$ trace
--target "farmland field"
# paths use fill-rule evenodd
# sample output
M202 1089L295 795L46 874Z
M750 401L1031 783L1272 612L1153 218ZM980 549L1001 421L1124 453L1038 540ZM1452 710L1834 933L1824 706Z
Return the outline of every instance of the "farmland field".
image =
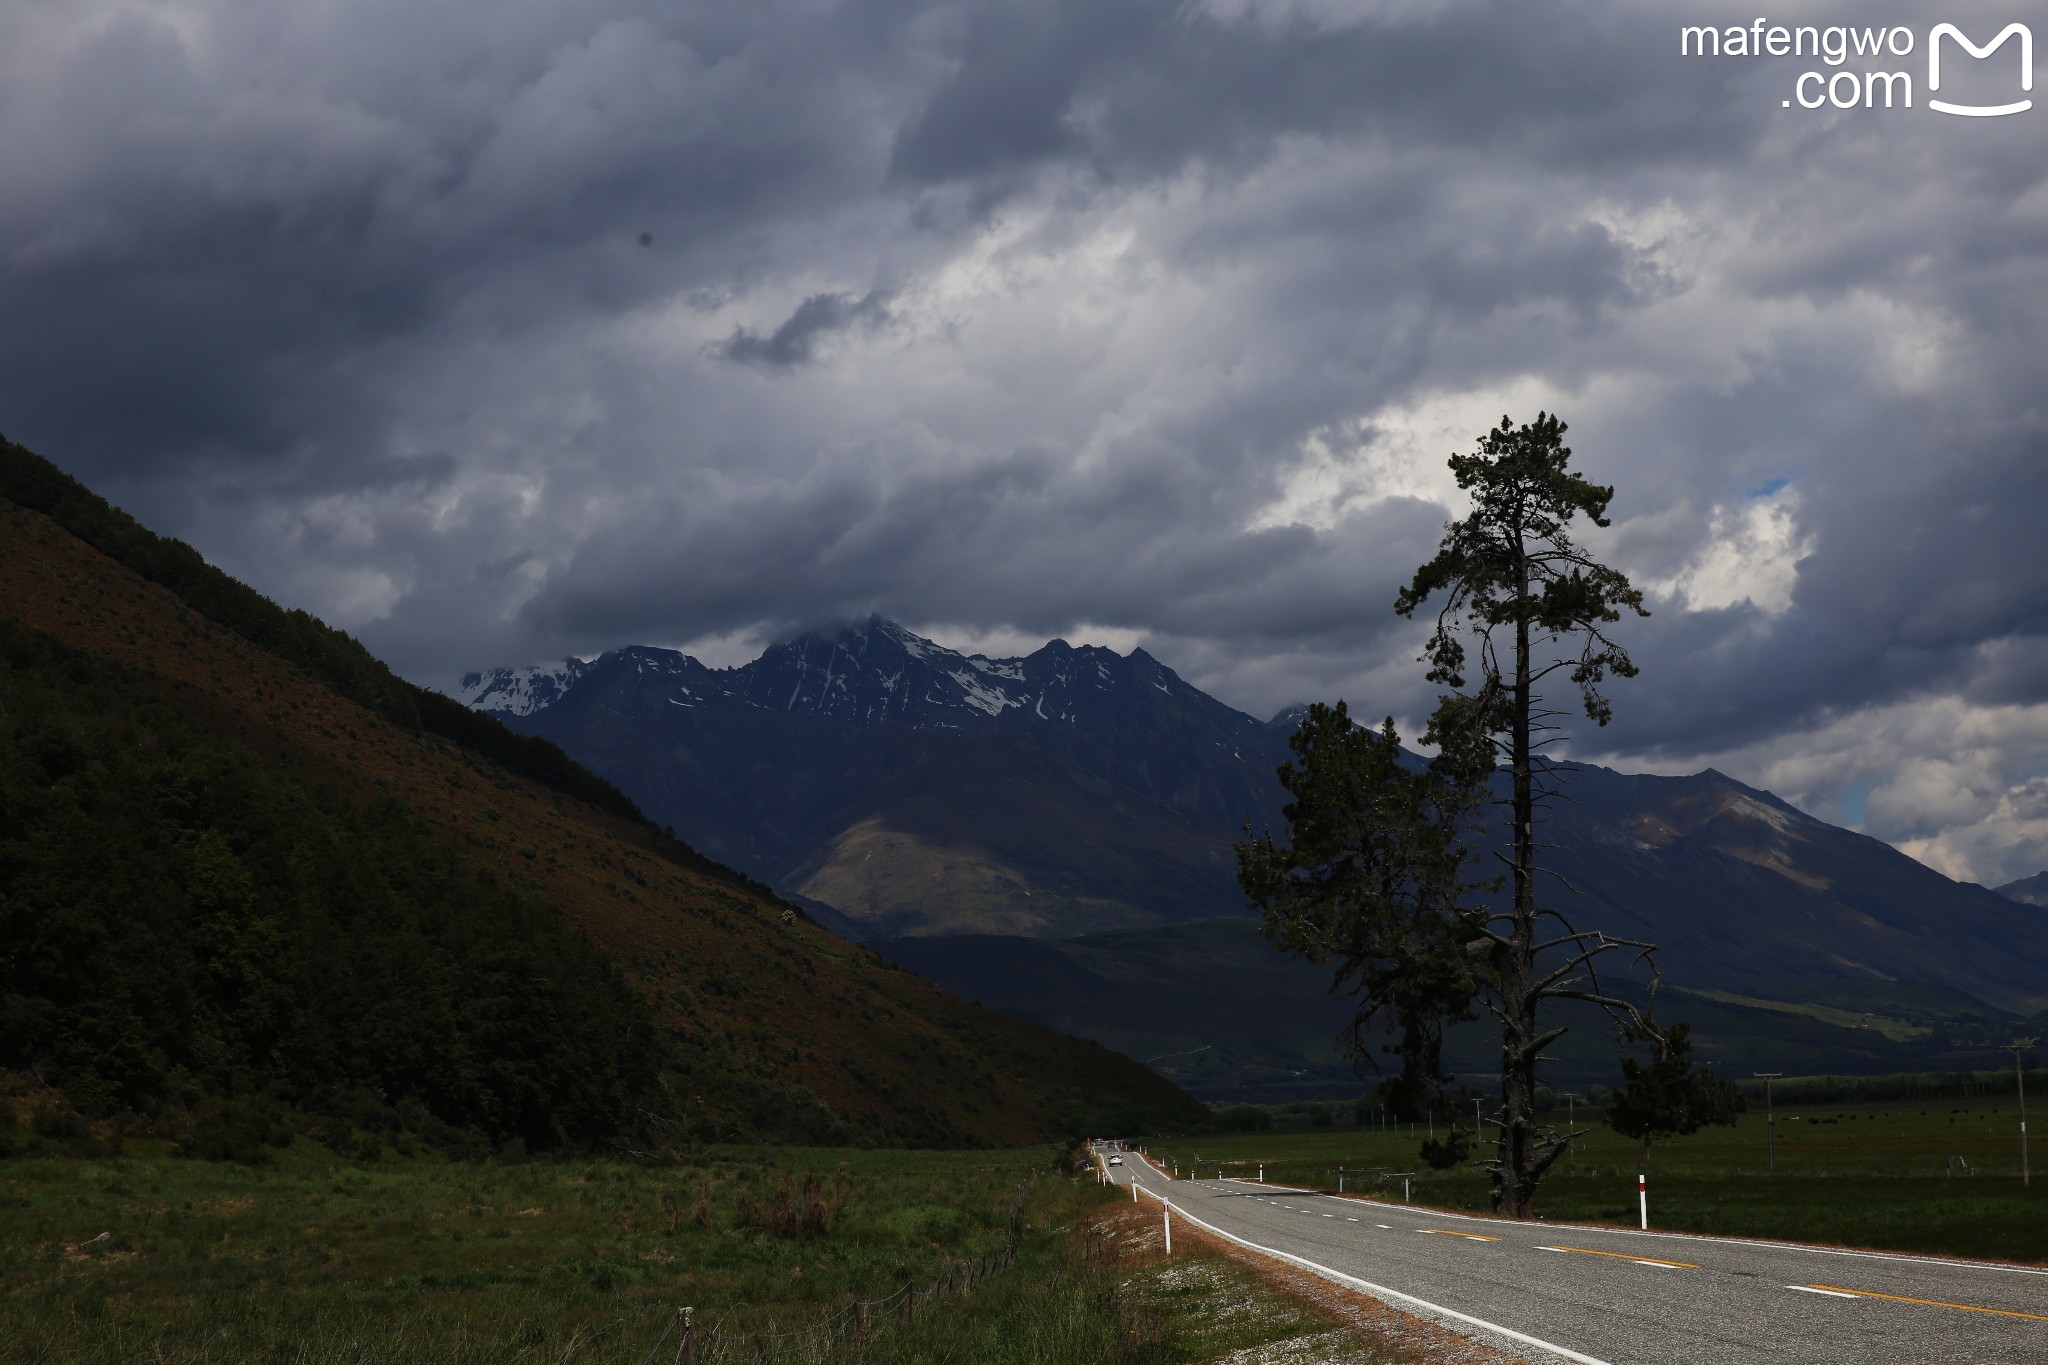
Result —
M2026 1261L2048 1261L2048 1182L2021 1185L2017 1108L2011 1098L1780 1108L1774 1170L1768 1168L1764 1115L1746 1113L1738 1125L1656 1144L1644 1164L1640 1146L1612 1132L1582 1106L1576 1111L1582 1138L1539 1187L1536 1212L1544 1219L1636 1224L1636 1174L1647 1175L1651 1227ZM1423 1134L1346 1126L1155 1140L1146 1144L1154 1158L1203 1174L1253 1175L1262 1162L1266 1180L1335 1190L1370 1192L1399 1199L1406 1171L1414 1202L1481 1212L1487 1209L1486 1144L1466 1163L1443 1173L1429 1170L1417 1157ZM1970 1173L1949 1174L1949 1158L1960 1157Z

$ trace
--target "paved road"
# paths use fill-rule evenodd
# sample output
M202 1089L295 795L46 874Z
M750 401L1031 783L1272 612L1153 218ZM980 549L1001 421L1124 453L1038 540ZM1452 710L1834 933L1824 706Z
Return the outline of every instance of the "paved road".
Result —
M1537 1361L1606 1365L1740 1365L1747 1362L2015 1365L2048 1361L2048 1273L1969 1262L1550 1223L1485 1219L1250 1182L1169 1180L1133 1154L1110 1173L1121 1185L1137 1179L1148 1208L1167 1200L1182 1218L1349 1280L1393 1304Z

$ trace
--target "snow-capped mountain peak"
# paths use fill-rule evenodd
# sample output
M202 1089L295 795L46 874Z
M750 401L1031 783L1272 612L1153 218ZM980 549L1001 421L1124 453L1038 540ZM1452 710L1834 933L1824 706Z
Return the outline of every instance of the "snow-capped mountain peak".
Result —
M1029 656L1004 658L962 654L878 615L812 630L771 646L749 664L715 671L678 652L641 646L611 652L588 664L571 659L558 666L497 670L465 677L459 699L477 708L524 716L549 708L586 677L590 687L610 687L621 669L674 693L674 705L737 704L862 725L897 724L917 728L969 731L1087 725L1171 729L1188 721L1217 729L1222 742L1238 742L1257 724L1192 687L1142 649L1124 656L1108 648L1051 641Z
M520 667L503 667L464 675L454 695L463 705L480 710L527 716L554 703L594 666L572 656L559 663Z
M734 692L756 703L783 710L864 723L891 723L957 729L1026 705L1028 698L1020 686L1020 661L970 658L876 615L865 621L810 632L769 648L758 660L730 672Z

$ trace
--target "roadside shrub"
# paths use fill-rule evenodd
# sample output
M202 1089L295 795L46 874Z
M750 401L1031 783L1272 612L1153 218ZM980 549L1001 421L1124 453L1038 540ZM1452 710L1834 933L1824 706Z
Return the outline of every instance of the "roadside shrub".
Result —
M293 1137L276 1107L250 1101L216 1096L203 1099L191 1112L189 1129L176 1148L178 1156L259 1166L269 1160L268 1148L288 1147Z
M118 1135L103 1141L83 1114L60 1101L50 1100L37 1105L30 1114L30 1138L18 1150L21 1155L56 1154L88 1159L95 1159L119 1154L121 1147ZM0 1132L11 1132L10 1123L0 1128Z
M1462 1127L1452 1126L1445 1140L1429 1139L1422 1144L1419 1154L1426 1164L1435 1170L1444 1170L1456 1166L1468 1158L1473 1150L1472 1134Z

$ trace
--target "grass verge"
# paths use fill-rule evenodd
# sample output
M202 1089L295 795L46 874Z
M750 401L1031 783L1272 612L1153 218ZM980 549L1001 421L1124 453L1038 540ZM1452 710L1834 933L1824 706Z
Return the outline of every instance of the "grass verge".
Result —
M1514 1359L1492 1348L1215 1237L1181 1220L1175 1223L1173 1256L1165 1256L1159 1211L1155 1205L1133 1206L1120 1200L1098 1218L1091 1235L1091 1254L1118 1289L1130 1338L1157 1347L1160 1360L1217 1362L1221 1365L1322 1365L1325 1361L1357 1365L1504 1365Z

